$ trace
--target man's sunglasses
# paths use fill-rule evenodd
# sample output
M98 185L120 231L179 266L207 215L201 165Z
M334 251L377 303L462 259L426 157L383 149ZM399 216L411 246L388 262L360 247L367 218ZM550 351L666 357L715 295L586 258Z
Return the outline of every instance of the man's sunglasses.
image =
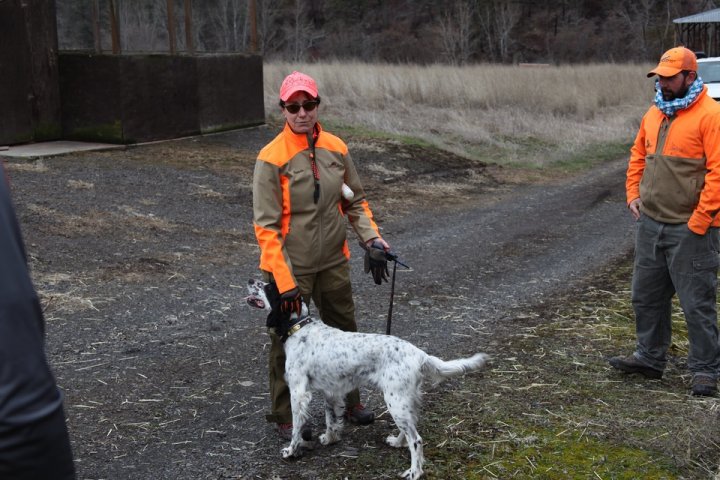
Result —
M318 100L310 100L312 101L307 101L300 104L295 103L287 104L280 105L285 109L291 114L295 114L298 113L301 107L307 112L311 112L319 105L320 101Z

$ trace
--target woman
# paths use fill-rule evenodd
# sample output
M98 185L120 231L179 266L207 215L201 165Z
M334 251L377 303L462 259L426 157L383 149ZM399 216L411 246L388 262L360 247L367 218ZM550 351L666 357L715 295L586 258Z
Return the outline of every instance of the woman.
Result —
M390 247L381 237L346 145L341 139L325 131L318 122L320 99L316 82L310 76L296 71L285 78L280 89L280 107L286 121L283 131L259 153L255 168L253 190L254 228L261 251L260 265L265 281L275 282L281 297L281 311L300 313L301 299L308 303L312 299L323 322L344 331L357 331L349 272L349 250L345 234L347 218L358 236L366 245L389 251ZM272 341L269 362L269 375L272 410L266 417L269 422L275 422L282 437L289 438L292 432L292 417L289 391L284 379L285 357L281 340L272 328L268 330ZM364 426L374 421L374 413L365 409L360 402L359 391L355 390L346 396L346 419ZM374 262L373 276L378 284L388 267Z

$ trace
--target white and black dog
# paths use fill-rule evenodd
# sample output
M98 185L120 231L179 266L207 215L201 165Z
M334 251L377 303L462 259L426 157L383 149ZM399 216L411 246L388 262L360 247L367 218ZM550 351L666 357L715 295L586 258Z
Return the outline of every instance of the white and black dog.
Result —
M487 355L479 353L469 358L446 361L426 353L408 342L394 336L346 332L330 327L308 315L307 307L303 303L302 314L283 315L278 313L279 296L276 285L250 279L248 286L250 295L245 299L250 306L270 311L268 322L285 341L286 365L286 379L290 389L293 420L293 433L290 445L282 450L283 459L298 455L303 427L310 416L309 409L313 388L319 390L326 400L326 432L318 437L321 444L328 445L339 441L344 424L344 396L359 386L371 385L381 390L389 412L400 431L397 436L388 436L385 442L394 447L409 446L412 466L400 476L413 480L421 478L424 459L422 439L416 429L423 380L434 385L447 378L481 369L489 359Z

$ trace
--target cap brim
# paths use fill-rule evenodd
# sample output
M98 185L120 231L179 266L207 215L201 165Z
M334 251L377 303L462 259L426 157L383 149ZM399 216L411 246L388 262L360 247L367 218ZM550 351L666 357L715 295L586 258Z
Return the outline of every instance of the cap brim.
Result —
M682 69L663 66L658 66L647 74L647 77L651 77L655 75L666 77L671 77L681 72Z
M318 98L318 91L313 92L312 90L302 86L298 86L289 90L285 95L280 97L283 102L287 101L293 95L298 92L305 92L313 98Z

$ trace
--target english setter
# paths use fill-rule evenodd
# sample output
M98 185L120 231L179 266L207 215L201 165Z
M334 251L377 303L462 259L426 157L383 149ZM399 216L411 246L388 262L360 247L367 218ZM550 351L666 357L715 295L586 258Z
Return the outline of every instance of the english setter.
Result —
M447 378L481 369L490 358L485 354L478 353L469 358L446 361L428 354L406 341L393 336L340 331L308 316L307 306L303 303L301 316L294 313L290 316L279 314L279 296L276 285L250 279L248 286L249 295L246 299L249 306L270 311L267 325L276 327L276 332L285 339L286 367L286 379L290 389L293 418L293 433L290 445L282 450L283 459L300 454L302 428L310 416L309 407L312 396L311 388L319 390L325 397L326 430L318 439L323 446L339 441L344 425L344 396L358 386L371 385L381 390L389 412L399 430L398 436L389 435L385 441L392 447L409 446L412 466L400 476L413 480L420 478L423 473L423 442L416 429L422 384L426 380L435 385Z

